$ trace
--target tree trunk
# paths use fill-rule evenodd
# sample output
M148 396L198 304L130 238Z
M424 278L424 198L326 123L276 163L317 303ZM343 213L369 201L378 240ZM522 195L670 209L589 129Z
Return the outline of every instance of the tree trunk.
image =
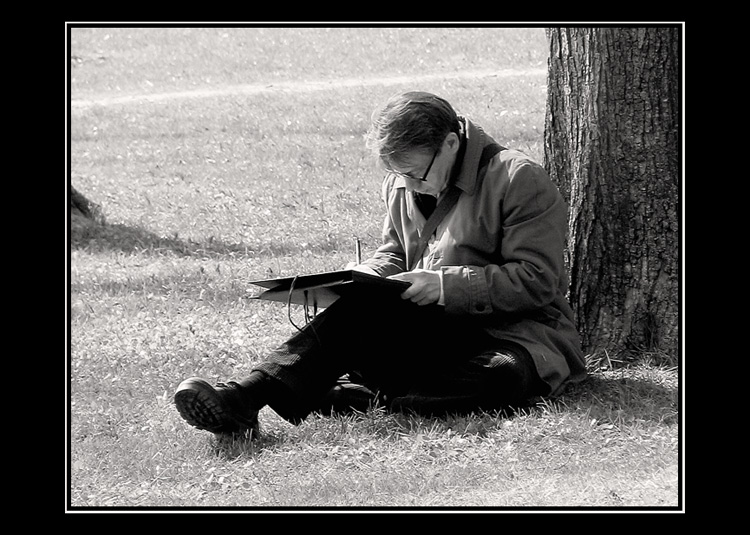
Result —
M681 82L679 72L680 29L676 27L553 28L547 32L550 49L545 134L545 165L569 203L569 242L570 296L585 352L633 356L632 352L662 352L674 357L677 353L679 322L679 192L680 173L679 90Z

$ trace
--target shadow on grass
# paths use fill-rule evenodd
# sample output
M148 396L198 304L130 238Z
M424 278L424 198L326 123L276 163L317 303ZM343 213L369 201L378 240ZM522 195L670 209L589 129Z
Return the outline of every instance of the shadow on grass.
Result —
M670 425L678 423L678 397L676 373L635 367L631 369L624 368L614 372L593 372L585 381L570 386L562 396L554 400L543 400L534 405L513 410L454 414L430 417L410 413L390 412L379 406L364 413L342 413L331 415L312 415L298 428L293 428L288 432L267 434L262 431L259 439L235 438L227 440L213 440L214 452L217 456L231 459L243 456L252 456L265 449L307 440L312 432L318 441L321 436L328 436L331 442L344 441L349 433L367 434L379 438L414 436L431 433L442 437L447 430L460 435L485 436L497 431L504 420L525 415L541 418L554 418L567 414L592 420L598 425L626 426L631 425Z
M328 241L318 244L302 244L284 241L275 241L251 246L241 243L233 244L211 238L200 242L182 239L177 236L171 237L161 237L143 228L117 224L103 224L79 221L71 224L69 236L70 250L86 250L90 252L121 252L125 253L144 252L156 254L167 253L185 257L201 257L218 258L225 257L295 255L312 248L325 252L331 252L337 248L337 243Z
M211 240L207 243L200 243L183 240L177 237L167 238L159 236L145 229L118 224L101 224L93 222L82 222L73 220L71 225L69 237L69 243L71 250L80 250L85 249L92 252L118 251L127 253L148 251L159 252L169 252L180 256L213 255L221 256L233 253L246 253L246 247L238 245L234 246L217 241Z
M602 372L590 374L588 378L580 383L569 386L557 402L568 407L574 407L587 411L594 418L601 420L633 421L638 420L669 424L677 422L679 410L679 396L676 372L666 372L657 368L650 371L640 366L622 368L615 372Z

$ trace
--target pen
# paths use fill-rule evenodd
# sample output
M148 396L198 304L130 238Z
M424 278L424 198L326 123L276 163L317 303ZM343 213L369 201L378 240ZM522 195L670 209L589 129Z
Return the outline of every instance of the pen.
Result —
M357 265L361 264L361 259L362 261L361 254L361 243L359 238L356 238L355 246L356 250L356 261Z

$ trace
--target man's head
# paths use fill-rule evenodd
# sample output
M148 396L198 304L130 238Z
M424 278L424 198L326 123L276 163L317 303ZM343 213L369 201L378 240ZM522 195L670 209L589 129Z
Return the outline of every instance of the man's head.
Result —
M368 137L368 144L385 169L405 177L408 188L419 192L438 194L447 182L460 145L460 124L457 114L449 103L436 95L424 92L409 92L393 96L382 109L372 115L372 124Z

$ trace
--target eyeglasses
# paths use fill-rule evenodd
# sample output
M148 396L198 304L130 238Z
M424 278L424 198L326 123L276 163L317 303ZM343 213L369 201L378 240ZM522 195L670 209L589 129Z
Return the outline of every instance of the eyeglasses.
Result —
M392 173L405 178L412 180L416 180L424 182L427 180L427 177L440 150L434 152L434 154L426 170L421 178L413 176L408 173L403 173L396 171L391 171Z

